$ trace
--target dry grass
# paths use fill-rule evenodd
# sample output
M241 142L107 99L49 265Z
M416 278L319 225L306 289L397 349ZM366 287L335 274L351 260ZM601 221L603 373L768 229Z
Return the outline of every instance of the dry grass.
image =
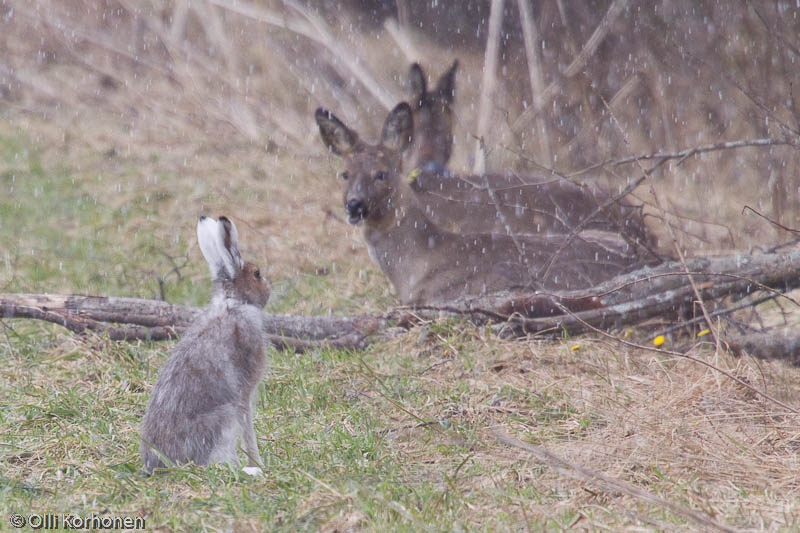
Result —
M66 334L55 326L1 322L2 393L11 400L1 412L4 513L16 512L21 504L54 509L127 511L149 516L157 528L296 529L648 529L681 530L700 526L653 503L568 476L497 440L498 430L733 527L788 531L800 526L798 418L707 366L589 336L557 342L503 340L465 323L432 323L359 353L274 354L272 377L263 392L257 429L272 476L260 481L239 480L222 469L190 470L153 481L138 477L137 426L151 384L170 346L127 345ZM343 221L335 176L339 162L324 153L311 115L322 104L367 134L376 135L389 102L401 99L409 61L419 59L435 76L458 55L456 169L471 168L484 48L468 43L448 44L433 34L360 22L352 10L317 12L303 4L211 2L180 16L183 2L41 2L0 5L0 188L0 287L3 291L82 292L151 297L201 304L209 291L192 230L197 213L231 213L236 219L246 255L262 263L276 284L271 310L298 313L346 313L389 308L394 302L382 275L369 262L359 232ZM784 17L771 33L759 17L775 22L776 13L709 2L690 12L642 14L634 1L608 21L601 44L588 47L598 17L573 3L551 2L532 13L546 46L541 58L548 99L541 114L531 113L525 48L512 39L501 48L500 76L486 139L488 169L533 169L542 161L533 129L547 128L555 169L570 175L596 162L762 136L797 141L798 115L790 87L797 87L796 18ZM799 227L797 147L776 146L716 152L664 164L636 194L656 212L655 193L678 223L684 250L691 254L770 245L788 234L741 210L748 204L790 227ZM688 352L793 406L800 405L800 371L783 363L734 358L705 344ZM598 178L618 188L641 173L637 164L598 169ZM578 58L583 67L558 71Z

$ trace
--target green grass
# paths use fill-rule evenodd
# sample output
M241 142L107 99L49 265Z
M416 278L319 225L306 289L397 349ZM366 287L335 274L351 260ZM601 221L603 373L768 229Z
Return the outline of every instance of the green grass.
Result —
M121 184L125 177L111 179L102 175L76 175L68 169L59 167L44 169L40 155L35 148L23 149L24 140L0 136L0 230L0 249L5 250L4 267L0 272L0 288L7 291L23 292L46 286L53 291L83 291L94 294L126 294L132 296L157 297L165 287L169 298L186 298L192 290L185 276L187 243L184 235L171 239L148 232L146 220L157 216L160 205L168 200L164 195L142 200L148 194L122 193ZM119 196L132 196L120 206L112 206L112 199L119 187Z
M49 323L2 318L0 330L0 530L12 513L61 513L141 516L151 530L313 530L428 531L563 530L573 525L590 529L644 527L690 529L694 524L659 507L558 473L522 451L499 444L493 434L496 428L673 501L743 527L798 525L795 506L782 474L793 461L791 424L763 405L743 436L736 409L752 409L752 399L729 382L722 384L693 367L585 340L542 343L509 341L461 321L441 319L358 351L320 349L305 354L272 351L269 376L260 387L255 424L266 475L255 480L228 466L179 467L149 478L141 473L138 427L158 373L173 343L117 343L96 335L77 336ZM208 186L167 171L156 179L130 161L117 161L112 153L63 161L57 148L38 146L21 131L0 127L0 292L64 292L161 298L181 304L204 305L211 287L194 242L193 215L209 206ZM340 243L341 255L312 261L331 268L327 273L297 272L275 280L270 311L293 313L345 313L387 309L394 303L378 273L358 261L362 257ZM760 479L738 466L744 446L764 462L759 446L773 441L785 451L771 458L771 476ZM705 454L719 434L731 435L724 449ZM237 190L233 194L251 197L246 212L257 212L260 197ZM784 497L771 492L773 485L782 486ZM692 460L682 459L686 442ZM241 226L242 235L260 228ZM705 408L713 425L697 412Z
M253 480L227 467L181 468L149 478L140 473L137 426L142 417L156 369L168 354L169 345L118 345L99 338L73 339L49 326L36 327L12 321L7 324L8 342L2 350L4 394L2 451L4 468L1 508L4 514L19 512L127 513L144 515L150 528L178 527L225 528L240 520L254 520L263 528L285 530L325 528L342 515L367 528L408 530L457 528L473 522L470 503L485 505L494 499L499 506L509 495L494 487L487 491L463 490L461 483L484 475L488 466L475 461L470 450L477 430L468 417L452 408L469 389L465 382L455 382L445 390L433 390L407 375L395 376L376 359L377 352L322 351L315 354L272 353L272 372L260 391L256 424L267 476ZM423 449L407 450L397 444L397 427L430 423L413 430ZM404 411L428 404L441 414L439 419L422 415L418 420ZM428 446L444 459L445 465L427 465ZM496 517L498 526L512 524L516 517ZM62 353L49 355L57 345Z
M255 480L228 466L175 468L163 475L147 477L141 473L138 427L159 368L169 354L171 344L115 343L98 336L74 336L52 324L4 319L0 347L2 374L0 508L2 515L36 513L110 514L144 516L149 529L263 529L293 531L348 527L408 531L508 527L520 518L516 513L502 513L485 522L474 517L473 506L504 505L510 494L495 484L487 489L472 487L472 482L488 474L504 477L504 469L476 460L472 448L479 441L482 421L458 407L470 392L469 378L477 364L455 322L433 325L433 350L465 376L443 387L420 376L431 362L415 352L384 347L361 352L322 350L306 354L272 352L270 375L260 389L256 425L266 476ZM121 188L131 169L100 175L42 161L49 156L22 136L0 136L0 216L0 247L7 251L0 285L5 292L73 292L165 298L170 301L202 305L209 296L204 267L187 260L191 233L184 231L176 238L153 222L172 200L169 195ZM330 294L334 275L308 275L275 283L272 309L286 312ZM368 295L335 294L306 310L319 313L338 306L344 309ZM540 401L524 392L507 388L497 392L500 398L540 408Z

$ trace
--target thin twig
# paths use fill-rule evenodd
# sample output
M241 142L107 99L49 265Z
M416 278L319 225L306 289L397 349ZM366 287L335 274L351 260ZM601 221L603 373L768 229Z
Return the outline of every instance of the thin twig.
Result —
M576 314L569 311L566 307L560 306L564 312L570 315L575 319L583 324L587 329L612 340L629 347L653 352L666 355L683 358L706 367L717 372L730 379L765 399L781 407L794 414L800 414L800 410L785 403L771 395L756 388L748 382L709 362L688 354L639 344L616 336L595 327L584 321Z
M796 146L798 142L785 139L763 138L759 139L730 141L717 143L686 149L676 152L658 152L619 159L609 159L592 165L583 169L570 173L565 177L575 177L609 165L618 166L635 163L646 160L658 160L660 164L668 160L678 159L682 161L690 157L701 154L716 151L748 147L771 146Z
M543 447L530 445L512 437L498 430L494 430L494 435L501 443L524 450L560 473L579 480L591 483L606 491L619 492L663 508L677 515L691 520L704 527L708 527L727 532L733 532L737 530L713 519L704 513L692 510L662 498L653 493L642 489L628 482L614 478L587 467L570 462L556 455Z
M720 341L718 332L709 316L706 306L695 281L694 276L688 273L688 268L685 257L675 234L672 224L667 223L666 226L678 258L687 274L688 279L706 322L707 326L713 337L716 346L719 346ZM651 185L651 193L655 200L662 217L666 220L666 214L660 201L659 196Z
M570 229L570 233L562 245L548 259L537 272L537 277L543 278L547 276L558 255L564 251L579 235L581 230L587 226L593 218L612 206L617 203L641 184L660 163L655 166L646 174L631 182L620 192L616 195L612 196L598 207L578 224L574 227ZM645 248L653 257L660 257L645 243L635 243ZM625 237L623 231L623 238Z
M571 153L575 150L581 150L581 143L587 142L587 136L591 144L596 143L595 138L601 126L601 121L605 118L603 114L592 119L589 106L583 106L586 111L587 118L584 125L581 129L566 145L564 149L567 153ZM636 89L641 84L642 76L636 73L628 77L610 100L609 104L612 109L616 109L621 105L625 106L629 105L625 101Z
M692 275L687 273L687 277L703 314L706 320L707 326L713 337L717 348L720 344L719 333L708 315L708 312L703 299ZM673 245L679 260L685 272L689 270L683 253L671 224L667 223L667 229L673 242ZM628 144L626 133L617 119L613 111L603 99L604 105L610 114L612 122L616 125L623 137L623 141ZM661 203L660 199L651 183L650 187L652 195L663 219L666 220L666 213ZM640 169L642 181L648 176L652 169L644 169L640 159L635 162Z
M749 101L767 117L776 123L784 133L796 138L800 137L800 129L787 123L780 117L776 115L772 107L761 101L745 88L740 82L729 75L729 71L720 68L716 65L709 63L703 59L692 54L681 51L678 53L683 60L695 61L703 68L712 71L737 89L739 93Z
M714 318L728 315L740 310L748 308L752 308L766 302L778 298L779 294L770 294L748 302L732 307L721 309L712 312L707 316ZM675 331L697 323L708 320L703 316L687 320L665 329L658 330L657 333L661 335L665 335Z
M745 205L742 210L742 214L743 213L748 210L767 221L771 224L783 230L791 233L800 234L800 230L794 229L781 224L765 215L753 208L748 205Z

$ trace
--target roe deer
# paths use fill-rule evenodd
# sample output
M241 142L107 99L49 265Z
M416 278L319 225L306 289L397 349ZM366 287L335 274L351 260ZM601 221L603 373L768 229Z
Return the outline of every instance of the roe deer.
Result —
M570 234L576 231L597 230L617 233L631 245L630 252L649 262L661 261L651 235L645 224L641 207L620 199L610 202L611 196L595 185L587 184L581 185L557 176L551 179L522 177L512 173L477 176L464 176L434 172L414 171L407 177L411 188L415 192L433 221L451 230L465 232L497 232L511 235L528 234Z
M569 233L575 230L597 230L617 232L632 245L631 252L650 262L659 261L652 238L644 221L641 206L632 205L625 198L610 202L611 196L595 184L589 183L581 185L561 177L544 178L521 177L512 173L477 176L457 176L445 169L453 150L453 106L455 91L455 77L458 65L457 59L439 80L434 91L428 91L425 73L417 62L411 66L408 77L412 95L411 103L414 123L414 137L404 159L410 169L409 178L412 188L419 196L433 221L445 228L463 232L485 232L515 234L552 233ZM442 212L448 213L447 219L438 215Z
M452 108L455 91L455 78L459 60L455 60L449 69L439 79L433 92L427 90L426 75L418 63L411 64L408 80L412 95L411 102L415 131L415 135L407 156L411 168L416 168L426 172L445 173L447 164L451 156L453 143L453 113Z
M342 172L345 208L350 224L363 224L363 234L372 258L390 280L400 301L406 304L427 304L447 302L462 296L518 289L575 289L589 287L639 265L628 244L615 232L592 230L573 236L572 242L563 234L514 236L489 232L466 234L455 233L440 227L427 216L426 209L402 173L402 154L409 146L413 133L412 109L407 103L401 103L387 116L378 145L369 145L328 111L318 108L315 115L322 139L328 149L345 159L347 169ZM463 205L447 204L447 210L471 211Z

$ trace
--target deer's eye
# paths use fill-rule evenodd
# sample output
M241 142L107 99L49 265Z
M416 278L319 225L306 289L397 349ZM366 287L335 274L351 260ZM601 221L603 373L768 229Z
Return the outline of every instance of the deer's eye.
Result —
M259 271L258 269L254 271L254 277L257 279L261 279L260 269Z
M383 171L380 171L376 173L375 178L376 180L383 181L387 178L387 173Z
M348 180L349 178L349 174L347 171L343 171L340 173L340 177L344 180Z

